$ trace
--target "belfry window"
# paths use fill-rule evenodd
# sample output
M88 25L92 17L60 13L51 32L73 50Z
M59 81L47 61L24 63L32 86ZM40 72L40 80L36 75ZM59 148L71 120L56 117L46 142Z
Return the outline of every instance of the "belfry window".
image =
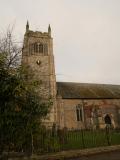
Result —
M35 53L38 52L38 47L37 43L34 43L34 51Z
M83 121L83 116L82 109L82 105L78 104L76 107L76 111L77 121Z
M45 55L48 55L48 45L47 44L37 43L37 42L29 45L29 54L32 55L30 54L35 55L37 52L37 56L39 54Z
M39 53L43 53L43 44L39 44Z

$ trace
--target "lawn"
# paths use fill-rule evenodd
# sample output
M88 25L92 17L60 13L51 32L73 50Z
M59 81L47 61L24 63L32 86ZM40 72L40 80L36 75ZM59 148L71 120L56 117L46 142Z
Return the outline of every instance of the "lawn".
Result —
M40 139L37 142L37 147L38 152L42 153L43 152L55 152L59 151L66 150L80 149L97 147L104 146L112 145L116 145L120 144L120 130L116 131L117 130L108 130L110 131L102 130L86 130L68 131L60 130L59 132L55 132L47 131L47 132L40 135ZM34 147L36 148L35 145Z
M107 132L104 130L91 130L87 131L83 130L81 131L71 131L67 132L64 136L64 141L65 142L61 143L61 147L63 150L76 149L80 149L96 147L102 146L113 145L120 144L120 130L119 132L112 130L108 132Z

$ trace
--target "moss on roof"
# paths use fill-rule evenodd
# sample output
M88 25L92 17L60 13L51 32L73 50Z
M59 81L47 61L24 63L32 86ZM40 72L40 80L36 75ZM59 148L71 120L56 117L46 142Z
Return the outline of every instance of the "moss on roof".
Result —
M67 99L119 99L120 97L120 85L101 84L97 84L81 83L65 82L57 82L57 94L62 96L62 98Z

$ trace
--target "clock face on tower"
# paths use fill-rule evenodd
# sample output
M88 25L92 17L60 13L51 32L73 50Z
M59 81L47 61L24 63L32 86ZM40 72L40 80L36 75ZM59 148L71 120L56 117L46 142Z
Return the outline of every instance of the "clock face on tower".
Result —
M42 63L40 62L42 61L38 60L36 61L37 65L40 65Z

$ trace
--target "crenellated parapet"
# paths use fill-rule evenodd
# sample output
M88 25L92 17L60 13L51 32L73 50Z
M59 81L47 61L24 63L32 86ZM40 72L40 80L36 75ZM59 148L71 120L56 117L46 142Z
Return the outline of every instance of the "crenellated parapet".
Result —
M29 23L27 20L26 29L25 36L32 36L38 38L36 37L47 38L51 38L51 30L50 23L48 27L48 32L34 31L30 30L29 27Z
M51 38L51 37L48 32L45 32L35 31L30 30L26 32L25 35L26 36L40 37L43 38L41 37L46 38Z

